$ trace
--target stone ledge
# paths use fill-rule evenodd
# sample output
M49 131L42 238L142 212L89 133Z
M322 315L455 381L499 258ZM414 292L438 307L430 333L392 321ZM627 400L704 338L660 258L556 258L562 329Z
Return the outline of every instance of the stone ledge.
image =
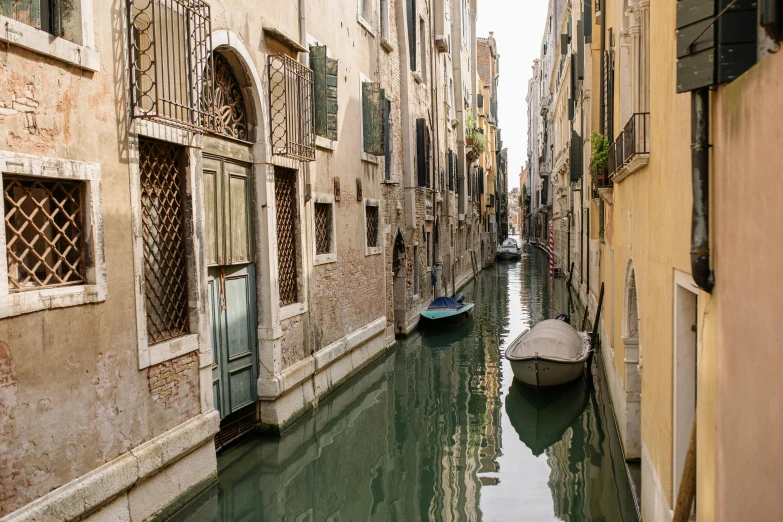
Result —
M216 409L193 418L139 446L90 472L54 490L1 519L4 522L62 522L80 518L100 508L112 499L129 490L138 483L156 474L205 444L219 431L219 415Z

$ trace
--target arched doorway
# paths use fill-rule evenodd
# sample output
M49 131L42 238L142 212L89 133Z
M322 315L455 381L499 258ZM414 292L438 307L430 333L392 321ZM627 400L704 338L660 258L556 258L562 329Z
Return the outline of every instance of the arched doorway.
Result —
M201 168L201 181L203 189L210 327L213 353L212 384L214 407L219 411L221 419L234 415L254 415L257 398L258 360L258 325L256 271L256 253L254 249L254 201L253 142L257 125L244 91L251 83L240 61L230 49L217 48L209 60L207 74L214 78L213 88L202 93L201 103L207 113L214 113L213 132L205 136Z
M404 241L401 232L398 230L394 243L392 263L393 287L393 297L394 325L396 333L404 333L406 321L405 313L406 285L406 253Z

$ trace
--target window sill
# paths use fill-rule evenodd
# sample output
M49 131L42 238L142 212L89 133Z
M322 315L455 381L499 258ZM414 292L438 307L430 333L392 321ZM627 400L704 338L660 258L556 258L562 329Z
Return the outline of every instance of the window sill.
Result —
M106 284L91 284L47 289L33 290L8 294L0 300L0 319L41 311L102 302L106 300Z
M383 180L382 179L381 184L390 185L399 185L400 183L399 181L389 180Z
M289 305L281 307L279 311L278 317L279 321L283 321L303 314L307 312L307 305L303 303L294 303Z
M37 53L42 54L93 72L98 72L100 68L100 54L94 50L48 33L7 17L0 15L0 26L4 29L0 31L0 41L7 42Z
M153 345L148 346L146 353L142 351L139 370L162 363L199 349L198 334L190 334Z
M324 137L316 135L315 144L317 148L334 152L336 150L338 141L334 141Z
M328 253L326 254L315 254L313 264L315 266L333 263L337 261L337 253Z
M372 37L376 37L376 33L372 28L372 24L359 14L357 14L357 21Z
M382 253L382 247L366 247L365 251L365 255L366 257L374 255L378 255Z
M386 52L389 53L393 53L396 49L392 42L391 42L384 37L382 37L381 40L381 45Z
M423 79L421 75L418 71L415 71L411 73L415 81L420 84L423 84Z
M362 161L376 165L380 165L381 161L379 156L372 155L365 152L362 152L361 159Z

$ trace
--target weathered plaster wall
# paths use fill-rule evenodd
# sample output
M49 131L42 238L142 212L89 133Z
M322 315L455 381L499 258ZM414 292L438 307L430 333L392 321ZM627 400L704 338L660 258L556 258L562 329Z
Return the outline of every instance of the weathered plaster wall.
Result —
M783 451L776 435L783 429L783 396L780 392L780 378L783 367L779 329L783 278L775 266L783 254L780 231L783 226L783 194L778 187L780 181L779 140L783 133L783 110L780 103L780 94L783 88L783 55L770 55L734 82L720 89L714 98L713 123L714 206L711 213L714 225L714 249L716 289L713 297L717 311L717 426L716 453L704 457L716 459L714 506L715 520L776 520L783 514L782 481L775 463L783 462Z

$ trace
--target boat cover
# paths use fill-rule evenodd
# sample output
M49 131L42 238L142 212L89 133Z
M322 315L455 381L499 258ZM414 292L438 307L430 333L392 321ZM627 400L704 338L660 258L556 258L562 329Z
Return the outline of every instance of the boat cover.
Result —
M585 348L583 339L572 326L562 321L551 319L540 322L509 347L506 353L509 359L517 359L531 357L538 353L539 357L544 357L548 359L577 360L585 357Z
M461 308L463 305L453 299L449 297L444 296L436 299L429 305L428 309L448 309L455 310Z
M512 238L506 238L508 239L504 240L501 246L512 246L516 248L518 248L518 243Z

